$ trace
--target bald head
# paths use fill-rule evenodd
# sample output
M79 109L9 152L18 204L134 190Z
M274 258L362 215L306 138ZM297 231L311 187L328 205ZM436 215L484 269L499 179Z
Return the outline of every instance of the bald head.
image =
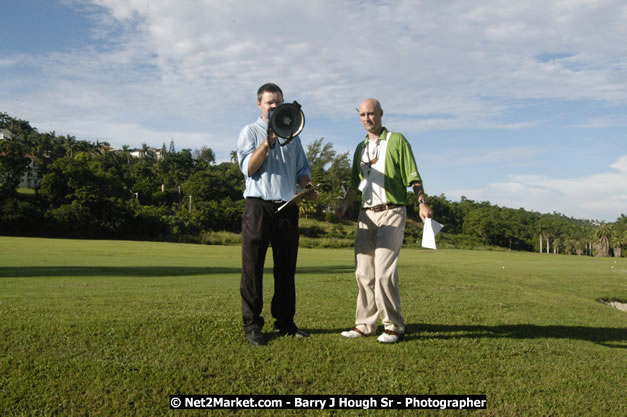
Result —
M370 138L375 140L379 136L382 130L382 125L381 120L383 115L383 111L379 101L373 98L368 98L362 102L358 108L360 119Z
M377 110L382 112L382 109L380 103L377 99L372 98L368 98L361 103L359 107L361 114L361 109L364 108Z

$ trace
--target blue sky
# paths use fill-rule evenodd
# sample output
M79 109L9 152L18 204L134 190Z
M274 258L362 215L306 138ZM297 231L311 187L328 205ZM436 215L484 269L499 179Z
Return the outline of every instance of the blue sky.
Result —
M301 138L306 145L323 136L339 152L351 152L364 133L354 108L366 97L379 98L385 111L384 124L393 131L401 131L411 142L427 192L458 201L461 197L540 212L559 212L571 217L613 221L627 210L627 4L623 0L503 1L368 1L331 0L299 2L281 0L228 2L224 1L116 0L2 0L0 27L0 111L28 121L41 132L53 131L86 140L106 140L116 147L149 145L157 148L173 139L178 149L211 146L220 161L228 160L241 127L257 118L256 89L268 80L281 85L287 101L299 100L307 118Z

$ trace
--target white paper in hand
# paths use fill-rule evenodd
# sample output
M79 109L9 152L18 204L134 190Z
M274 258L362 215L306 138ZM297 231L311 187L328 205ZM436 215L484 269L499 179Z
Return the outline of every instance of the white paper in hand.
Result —
M435 237L440 231L443 227L443 225L434 220L430 218L426 218L425 221L423 230L422 247L432 249L436 249Z

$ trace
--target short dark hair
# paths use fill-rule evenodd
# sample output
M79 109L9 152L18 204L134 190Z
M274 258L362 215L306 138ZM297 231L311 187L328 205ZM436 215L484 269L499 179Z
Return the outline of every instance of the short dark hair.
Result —
M264 92L276 93L280 93L283 97L283 93L279 86L273 83L266 83L259 88L257 92L258 100L261 100L262 97Z

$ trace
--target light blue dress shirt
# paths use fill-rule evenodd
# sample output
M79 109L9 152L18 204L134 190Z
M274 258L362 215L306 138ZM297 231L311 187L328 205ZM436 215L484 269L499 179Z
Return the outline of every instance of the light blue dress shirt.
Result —
M244 175L246 183L244 198L255 197L267 200L276 200L289 201L296 193L297 179L303 176L311 176L311 171L299 136L296 136L287 146L280 146L277 140L275 147L269 150L263 164L253 176L248 177L248 167L250 159L256 149L266 140L267 124L260 116L256 122L245 126L241 131L238 138L237 153L240 168Z

